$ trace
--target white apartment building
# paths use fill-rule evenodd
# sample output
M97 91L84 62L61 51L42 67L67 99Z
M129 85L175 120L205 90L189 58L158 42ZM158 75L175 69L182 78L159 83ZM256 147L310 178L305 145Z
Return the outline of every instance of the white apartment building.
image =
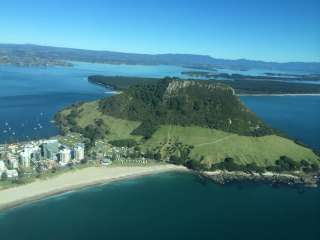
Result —
M71 161L71 150L68 148L64 148L60 150L59 153L59 164L63 166L67 164Z
M7 170L6 166L4 162L5 161L0 160L0 172L3 172Z
M21 165L26 168L29 168L30 166L31 158L31 154L30 154L27 152L24 151L20 153L20 157Z
M40 148L31 144L27 145L26 145L23 150L20 154L20 160L23 167L28 168L30 167L30 163L33 155L34 154L38 152L40 152Z
M73 150L74 150L74 158L76 161L80 161L84 159L85 156L84 151L84 144L79 144L75 146Z
M7 157L8 158L9 168L14 169L18 169L19 167L19 162L17 158L13 155L9 153Z

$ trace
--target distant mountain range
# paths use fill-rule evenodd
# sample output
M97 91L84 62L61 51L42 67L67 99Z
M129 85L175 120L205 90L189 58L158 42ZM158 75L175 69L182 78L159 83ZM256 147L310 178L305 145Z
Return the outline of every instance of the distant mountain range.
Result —
M5 63L21 65L68 65L65 61L78 61L102 63L125 64L158 65L158 64L171 65L176 65L192 67L198 67L210 70L212 68L229 68L241 70L245 70L254 68L263 69L290 71L301 71L313 73L320 73L320 62L289 62L285 63L269 62L241 59L233 60L213 58L213 57L206 55L184 54L143 54L127 53L107 51L99 51L67 48L43 46L28 44L0 44L0 63Z

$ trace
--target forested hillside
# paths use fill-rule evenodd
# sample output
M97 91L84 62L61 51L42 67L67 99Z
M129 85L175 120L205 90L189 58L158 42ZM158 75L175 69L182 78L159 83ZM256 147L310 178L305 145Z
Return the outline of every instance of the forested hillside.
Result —
M272 134L274 130L270 128L252 113L240 100L234 93L232 88L224 84L210 82L192 81L184 81L167 78L160 81L131 86L121 94L101 100L99 104L99 108L104 114L119 118L143 122L134 132L134 134L140 134L147 137L151 135L158 125L167 124L186 126L197 126L217 129L229 132L237 133L243 135L249 135L260 136L268 134Z

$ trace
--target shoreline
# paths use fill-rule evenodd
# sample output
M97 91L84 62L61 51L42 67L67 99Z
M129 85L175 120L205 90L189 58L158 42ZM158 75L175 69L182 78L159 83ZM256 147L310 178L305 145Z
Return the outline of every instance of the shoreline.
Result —
M163 165L159 165L143 167L112 167L90 167L72 172L68 172L50 179L40 180L21 186L0 190L0 213L4 211L47 198L53 196L59 195L67 192L110 183L115 181L151 175L164 172L177 171L188 171L185 167L167 164Z
M206 178L215 183L222 185L233 182L243 182L247 181L254 182L262 182L274 184L299 185L306 187L318 187L319 175L317 179L308 179L287 173L282 173L266 172L261 174L257 173L248 173L240 171L230 172L222 170L208 171L199 172L190 170L185 167L169 164L162 165L125 167L126 166L96 167L90 167L62 174L55 177L43 180L38 180L28 184L1 190L0 191L0 214L4 211L53 197L66 193L80 190L96 186L108 184L112 182L131 179L166 172L190 172Z
M231 172L224 170L217 170L213 171L206 171L202 172L203 176L208 178L214 182L220 184L225 184L231 182L241 182L245 181L256 182L262 182L274 184L297 185L299 185L310 188L314 188L318 187L319 175L307 176L299 176L289 173L281 173L269 172L259 173L255 172L249 173L241 171L235 171Z

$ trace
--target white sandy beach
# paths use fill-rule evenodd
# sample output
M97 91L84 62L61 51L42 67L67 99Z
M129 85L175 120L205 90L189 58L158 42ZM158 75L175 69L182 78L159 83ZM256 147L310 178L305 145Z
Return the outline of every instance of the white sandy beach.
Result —
M89 186L105 183L116 180L152 174L169 171L185 171L186 168L168 164L166 165L159 165L140 167L92 167L70 172L45 180L39 180L26 185L22 185L17 187L1 190L0 191L0 210L16 206L28 202L38 200L42 198L61 193Z

